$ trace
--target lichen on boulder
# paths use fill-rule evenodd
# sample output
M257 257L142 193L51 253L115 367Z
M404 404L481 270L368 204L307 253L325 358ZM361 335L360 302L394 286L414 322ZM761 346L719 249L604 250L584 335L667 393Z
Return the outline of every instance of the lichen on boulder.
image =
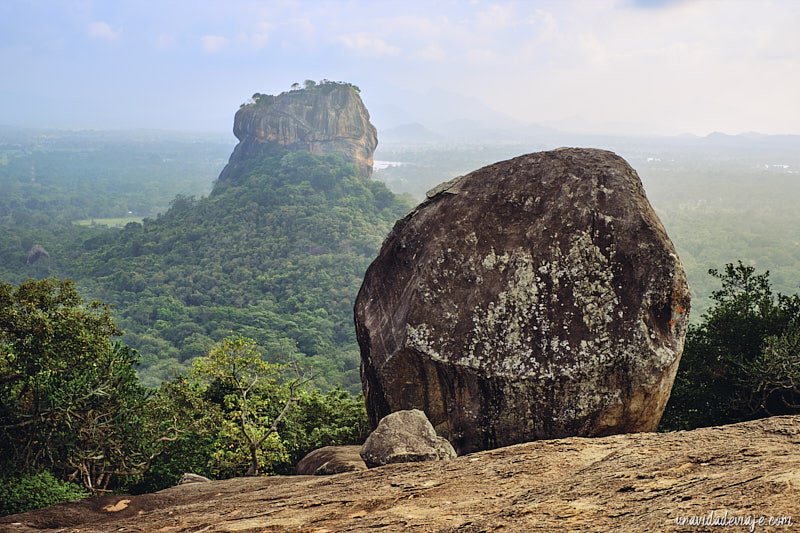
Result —
M648 201L636 172L621 158L610 152L590 149L563 149L527 155L485 167L442 186L395 226L367 273L355 304L356 329L362 357L362 381L371 425L392 411L420 408L460 454L539 439L655 430L669 396L688 326L689 290L683 268L666 233Z

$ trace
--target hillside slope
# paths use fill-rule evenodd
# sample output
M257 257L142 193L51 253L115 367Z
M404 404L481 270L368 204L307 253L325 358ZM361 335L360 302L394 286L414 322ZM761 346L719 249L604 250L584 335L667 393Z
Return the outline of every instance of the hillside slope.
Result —
M733 531L785 531L798 526L800 507L800 416L786 416L686 432L629 434L594 439L576 438L533 442L460 457L453 461L396 465L326 477L242 478L181 486L142 496L105 496L0 519L0 526L11 532L65 530L83 532L138 531L291 531L316 532L385 530L390 531L716 531L719 527L697 527L697 516L757 521L764 516L764 524L750 529L747 524L725 529ZM777 527L768 527L770 518L783 522Z
M354 393L361 389L358 371L359 357L352 326L352 304L363 274L394 221L410 207L380 183L360 178L353 164L346 164L339 155L316 156L306 152L292 152L277 146L240 165L240 177L199 200L178 197L164 216L129 224L120 233L107 233L85 241L82 250L75 251L70 274L88 295L113 304L119 324L127 333L122 341L141 351L143 383L152 387L186 369L191 359L206 353L214 343L233 332L252 337L263 346L272 361L298 360L304 367L315 366L316 384L324 388L343 385Z
M257 94L235 114L234 130L240 141L208 197L177 196L163 215L129 220L123 230L71 226L70 217L97 216L94 211L66 209L71 201L58 192L71 187L48 189L61 203L30 202L40 210L41 227L22 226L0 237L0 272L4 281L18 283L30 277L43 278L51 275L74 280L82 296L112 304L115 321L127 333L121 340L141 353L141 383L152 388L186 371L194 358L204 355L224 337L239 333L256 340L272 362L298 361L306 371L313 366L314 385L324 389L340 386L355 394L361 390L358 350L352 324L352 305L365 271L394 222L410 209L410 203L389 191L384 184L369 180L377 135L356 87L346 83L326 82L274 96ZM26 256L36 243L50 255L32 265L26 265ZM93 174L81 182L85 188L97 185L103 198L114 195ZM159 186L189 172L185 170L172 176L161 167ZM25 199L13 195L12 203L0 210L0 220ZM41 174L31 189L48 176L48 167L35 160ZM61 226L45 226L48 219L63 221ZM91 152L78 158L92 163ZM150 176L138 181L153 184ZM119 185L120 178L106 180Z

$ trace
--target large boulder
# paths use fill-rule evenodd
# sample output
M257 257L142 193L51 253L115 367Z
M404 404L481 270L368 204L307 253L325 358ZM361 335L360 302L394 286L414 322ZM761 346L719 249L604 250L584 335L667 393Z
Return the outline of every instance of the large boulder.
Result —
M382 419L375 430L370 434L360 450L361 457L370 468L394 463L417 462L437 460L449 460L456 457L456 452L450 443L442 437L438 436L430 422L422 411L414 409L394 412Z
M239 141L219 178L220 185L236 179L246 167L247 163L272 146L281 146L294 151L303 150L319 155L340 154L346 162L354 163L362 177L367 178L372 174L373 154L377 144L377 129L371 124L369 115L356 87L346 83L326 82L311 88L286 92L276 96L256 94L254 102L242 106L236 113L234 123L234 133Z
M688 322L689 290L683 268L666 233L648 201L636 172L621 158L607 150L563 149L526 155L485 167L436 188L422 204L396 224L367 272L355 305L356 330L362 358L362 381L371 425L393 411L416 408L425 412L439 434L447 435L459 454L539 439L655 430L668 399L681 354Z
M329 475L353 471L366 470L367 467L360 455L361 446L355 445L350 445L346 446L328 446L317 449L308 454L296 465L295 472L296 475Z

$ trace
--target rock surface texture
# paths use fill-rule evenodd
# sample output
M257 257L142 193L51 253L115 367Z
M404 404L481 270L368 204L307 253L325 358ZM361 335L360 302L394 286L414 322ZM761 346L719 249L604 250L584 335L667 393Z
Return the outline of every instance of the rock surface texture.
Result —
M377 427L369 436L363 445L359 453L369 468L395 463L416 462L440 460L449 460L456 457L455 451L447 440L438 436L430 422L422 411L414 409L399 411L389 414L380 421Z
M306 455L296 466L295 471L296 475L329 475L352 471L365 470L368 468L360 455L361 446L355 445L349 446L327 446L313 451Z
M377 130L369 121L369 114L356 89L349 84L328 82L309 89L286 92L277 96L261 95L257 102L242 106L235 115L234 134L240 142L235 148L227 165L220 174L219 182L223 183L238 176L244 161L257 157L269 144L277 144L293 150L304 150L318 155L339 154L348 162L354 163L363 177L368 178L372 173L373 153L377 145Z
M577 437L528 443L459 457L451 461L398 464L332 476L250 477L184 485L141 496L107 495L0 519L0 531L26 533L34 531L88 532L198 532L369 532L380 531L459 532L500 531L505 532L552 531L589 532L751 532L748 525L725 527L698 527L697 518L710 516L743 520L764 518L764 525L752 529L760 533L797 531L800 512L800 416L786 416L688 432L626 434L593 439Z
M608 151L567 148L532 154L493 164L435 188L421 205L397 223L367 272L355 305L356 330L362 358L362 380L371 425L395 410L422 409L440 434L446 436L460 454L534 440L572 436L593 436L655 430L666 404L680 359L688 322L689 290L683 268L663 227L648 202L638 175L623 159Z

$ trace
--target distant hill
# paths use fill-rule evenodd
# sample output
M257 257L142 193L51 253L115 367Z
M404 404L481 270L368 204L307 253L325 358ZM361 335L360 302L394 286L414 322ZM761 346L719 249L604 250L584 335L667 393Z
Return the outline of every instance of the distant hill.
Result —
M236 180L203 199L178 197L164 216L127 225L121 232L103 234L85 241L72 267L80 283L94 296L114 304L120 324L127 333L122 340L142 352L141 374L144 383L152 386L186 368L192 358L202 355L217 341L235 331L257 339L275 361L299 360L304 366L314 366L319 387L346 386L352 393L360 390L359 357L352 326L352 304L367 267L394 222L411 207L380 183L360 178L355 168L335 155L323 156L277 148L250 161Z
M381 140L392 142L433 142L442 140L442 136L432 131L418 122L414 122L400 125L381 131Z
M372 147L361 153L362 159L347 161L348 153L311 154L307 149L319 149L317 145L277 142L242 134L239 148L224 172L228 179L218 182L208 197L177 196L162 215L128 223L121 230L102 230L98 227L25 230L0 240L0 254L6 250L22 258L15 270L3 280L14 281L26 274L44 277L51 274L73 279L86 299L97 298L114 306L114 318L126 333L122 341L141 352L140 376L144 385L155 386L188 368L193 358L206 354L213 344L234 332L256 339L273 361L297 360L306 368L313 367L316 385L326 389L341 385L354 394L361 390L359 371L360 358L353 328L352 305L365 271L394 222L412 207L408 202L364 175L362 162L372 163ZM336 83L329 90L324 86L290 92L293 106L309 94L309 116L314 115L313 102L321 102L319 126L327 131L327 148L343 146L336 134L349 131L335 128L337 103L356 111L362 105L355 87ZM51 256L24 271L25 258L34 243L42 245ZM357 114L363 132L374 132L365 109ZM322 130L312 128L296 138L322 139Z

